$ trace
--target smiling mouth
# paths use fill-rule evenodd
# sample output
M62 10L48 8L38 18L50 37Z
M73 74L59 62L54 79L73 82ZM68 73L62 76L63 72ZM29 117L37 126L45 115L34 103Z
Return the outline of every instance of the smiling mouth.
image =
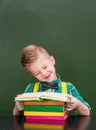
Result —
M50 74L49 74L44 78L47 79L50 77Z

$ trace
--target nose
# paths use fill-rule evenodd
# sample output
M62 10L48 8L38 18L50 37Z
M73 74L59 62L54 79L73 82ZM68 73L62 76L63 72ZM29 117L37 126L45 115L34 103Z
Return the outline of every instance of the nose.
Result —
M45 76L46 74L46 70L42 69L41 72L42 76Z

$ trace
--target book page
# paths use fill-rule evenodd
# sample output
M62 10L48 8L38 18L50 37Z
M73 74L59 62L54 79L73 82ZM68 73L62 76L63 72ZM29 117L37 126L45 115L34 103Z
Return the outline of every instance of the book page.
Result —
M69 102L69 100L66 96L66 94L53 92L33 92L29 93L24 93L21 95L15 98L15 101L25 101L29 100L27 101L36 100L42 100L40 99L53 100L58 101Z
M45 92L45 93L41 95L41 98L45 99L49 100L47 99L52 100L61 101L66 102L70 102L70 101L66 96L66 94L53 92Z
M30 93L24 93L21 95L15 98L15 101L26 101L29 100L27 101L34 100L40 100L40 96L44 93L46 92L32 92Z

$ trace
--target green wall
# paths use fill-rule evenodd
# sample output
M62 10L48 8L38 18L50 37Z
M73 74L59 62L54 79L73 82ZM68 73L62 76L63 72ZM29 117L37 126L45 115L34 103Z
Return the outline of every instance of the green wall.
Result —
M25 88L30 82L34 80L29 73L28 73L21 69L20 60L21 51L23 47L29 44L39 44L46 48L56 59L56 67L57 71L61 76L63 81L68 81L73 83L78 89L80 93L90 104L92 108L92 113L96 113L96 103L95 99L96 91L96 0L38 0L0 0L0 75L0 114L8 114L12 113L12 111L14 104L14 97L19 93L23 93Z

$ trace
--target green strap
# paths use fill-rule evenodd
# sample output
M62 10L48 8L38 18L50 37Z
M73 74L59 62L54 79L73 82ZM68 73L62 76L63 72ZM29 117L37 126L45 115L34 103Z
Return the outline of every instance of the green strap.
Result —
M62 93L68 94L67 93L67 87L66 82L62 82ZM39 87L40 83L41 82L36 82L34 86L33 92L38 92Z

